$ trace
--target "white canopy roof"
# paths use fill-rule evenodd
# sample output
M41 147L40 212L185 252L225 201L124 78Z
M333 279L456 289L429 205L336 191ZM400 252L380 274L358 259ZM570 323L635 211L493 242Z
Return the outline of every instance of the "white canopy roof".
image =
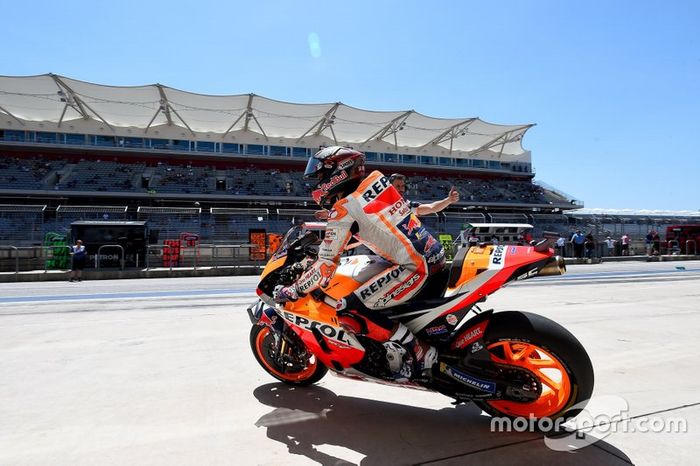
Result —
M26 77L0 76L0 128L35 129L36 124L59 131L76 132L78 128L93 127L108 135L133 135L175 134L172 129L184 138L237 141L253 135L272 143L274 139L295 140L300 144L313 145L319 141L354 146L364 150L385 151L387 147L414 153L448 153L453 157L497 157L502 161L529 160L529 152L522 148L522 137L533 124L515 125L496 125L474 118L448 119L429 117L413 111L374 111L355 108L341 103L313 104L300 104L278 101L253 94L218 96L190 93L158 84L129 87L99 85L52 74Z

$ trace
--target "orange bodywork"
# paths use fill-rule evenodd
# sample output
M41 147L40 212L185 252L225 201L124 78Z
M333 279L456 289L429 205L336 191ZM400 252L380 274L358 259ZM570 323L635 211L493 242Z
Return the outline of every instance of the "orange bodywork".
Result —
M488 268L490 259L490 256L493 246L487 246L483 247L471 247L465 258L463 266L459 278L454 287L449 288L449 290L455 290L475 277L479 270L483 270Z

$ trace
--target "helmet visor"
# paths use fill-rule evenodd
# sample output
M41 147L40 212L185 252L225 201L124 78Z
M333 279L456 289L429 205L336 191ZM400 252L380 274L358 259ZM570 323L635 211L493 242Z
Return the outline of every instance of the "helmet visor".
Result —
M311 178L316 178L319 172L321 172L324 166L324 162L313 156L309 159L303 176L305 180Z

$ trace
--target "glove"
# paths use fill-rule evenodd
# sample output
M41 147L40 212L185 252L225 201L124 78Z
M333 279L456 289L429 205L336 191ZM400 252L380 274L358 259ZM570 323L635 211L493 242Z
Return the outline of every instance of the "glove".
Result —
M282 303L290 301L295 301L299 298L299 294L294 286L285 287L281 285L275 287L273 294L273 298L276 303Z

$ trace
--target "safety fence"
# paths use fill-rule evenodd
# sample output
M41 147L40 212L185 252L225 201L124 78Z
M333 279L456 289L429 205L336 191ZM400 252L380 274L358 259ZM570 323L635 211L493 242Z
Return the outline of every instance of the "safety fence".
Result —
M98 247L95 253L88 253L85 270L106 271L132 269L150 270L155 269L196 269L247 266L263 266L267 254L258 254L259 245L246 243L238 244L204 244L197 242L190 246L174 243L162 245L148 245L146 249L140 253L131 254L118 244L105 244ZM72 267L71 246L26 246L0 245L0 272L12 272L17 273L30 271L47 273L52 270L69 271Z
M51 210L45 205L0 205L0 244L17 247L66 246L79 238L71 238L71 223L82 221L100 222L129 221L144 221L148 223L148 237L143 240L149 244L165 246L169 242L194 238L202 244L224 244L262 243L265 237L269 249L271 236L283 235L291 226L314 220L315 209L308 206L304 208L220 208L182 207L61 205ZM450 235L456 239L469 223L528 223L533 225L532 237L538 238L545 231L557 232L569 240L573 231L579 229L585 234L591 233L596 240L595 253L597 257L607 255L609 251L602 245L608 234L618 241L624 233L631 238L630 250L642 255L647 251L643 240L649 231L656 230L663 234L666 225L700 222L697 217L678 218L648 217L618 217L569 213L476 212L474 207L465 207L460 210L450 210L422 217L421 221L436 235ZM122 253L126 267L134 267L136 258L129 250L126 238L123 243L117 242L106 226L104 237L94 238L96 244L119 244L127 250ZM697 245L693 242L680 244L680 251L673 245L664 244L656 253L696 254ZM68 268L68 253L53 256L53 262L46 268ZM120 256L116 248L104 252L111 256ZM568 244L564 251L571 257L573 248ZM145 252L139 259L141 265L145 264ZM621 255L618 244L613 253Z

